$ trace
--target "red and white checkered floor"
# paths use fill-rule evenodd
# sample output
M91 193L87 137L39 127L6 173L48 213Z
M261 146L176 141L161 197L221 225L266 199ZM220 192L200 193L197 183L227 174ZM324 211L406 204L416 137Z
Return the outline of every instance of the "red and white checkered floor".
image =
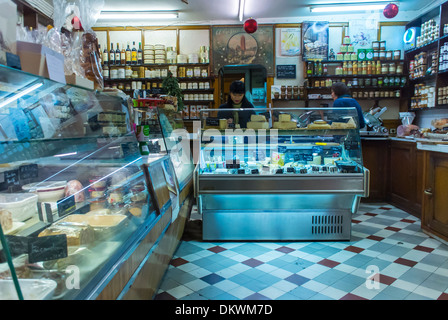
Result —
M448 300L448 246L422 232L419 219L391 205L383 203L361 203L360 210L352 218L352 239L347 242L221 242L181 241L154 299L160 300L345 300L367 299L372 300Z

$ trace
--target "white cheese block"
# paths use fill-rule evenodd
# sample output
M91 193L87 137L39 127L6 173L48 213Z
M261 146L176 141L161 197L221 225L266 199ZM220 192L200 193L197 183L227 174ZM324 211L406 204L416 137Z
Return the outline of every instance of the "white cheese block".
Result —
M267 122L248 122L247 124L247 128L250 129L269 129L269 123Z
M279 122L287 122L291 121L291 115L289 114L280 114L279 117Z
M254 122L266 122L266 117L263 115L251 115L251 121Z

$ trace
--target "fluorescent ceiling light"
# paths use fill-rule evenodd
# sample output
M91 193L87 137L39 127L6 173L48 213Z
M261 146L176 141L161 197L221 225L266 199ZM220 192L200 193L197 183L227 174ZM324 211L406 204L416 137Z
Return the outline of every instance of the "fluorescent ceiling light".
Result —
M169 12L165 11L143 11L139 12L127 11L104 11L100 13L99 19L117 20L130 19L137 19L135 20L142 19L178 19L178 12L173 11Z
M245 0L239 0L239 21L242 21L243 19L244 14Z
M353 11L365 11L380 10L384 9L385 5L383 4L379 4L377 5L349 5L331 6L327 6L311 7L310 10L312 12L345 12L349 13Z
M0 102L0 108L2 108L7 105L13 102L27 94L37 89L43 85L43 83L38 83L21 91L15 94L11 97L4 100Z

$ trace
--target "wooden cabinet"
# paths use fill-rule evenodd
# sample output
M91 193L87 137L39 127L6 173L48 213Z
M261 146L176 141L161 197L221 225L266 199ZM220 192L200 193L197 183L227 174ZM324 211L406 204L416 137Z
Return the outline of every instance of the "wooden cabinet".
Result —
M422 229L426 230L443 239L448 241L448 198L447 194L448 188L448 154L437 152L424 152L425 167L424 176L423 208L422 215Z
M370 190L369 197L362 200L371 201L383 201L386 199L389 152L389 142L388 138L382 138L378 139L372 138L362 139L362 148L363 164L370 172Z
M386 200L392 204L402 209L419 218L421 217L423 185L423 151L417 150L415 142L400 141L396 140L390 140L390 150L388 184L388 188Z

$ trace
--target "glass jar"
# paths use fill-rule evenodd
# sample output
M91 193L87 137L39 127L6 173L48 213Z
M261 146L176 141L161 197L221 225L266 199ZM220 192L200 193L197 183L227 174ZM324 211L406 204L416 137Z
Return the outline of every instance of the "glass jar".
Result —
M380 51L379 54L379 60L382 61L386 60L386 52L384 51Z
M391 63L390 62L389 67L388 71L389 69L389 74L395 74L396 72L396 67L395 63Z
M393 52L391 51L386 51L386 60L392 60L393 54Z
M386 49L386 41L379 41L379 50L381 51L385 51Z
M400 60L401 56L401 50L394 50L393 55L393 59L396 60Z

